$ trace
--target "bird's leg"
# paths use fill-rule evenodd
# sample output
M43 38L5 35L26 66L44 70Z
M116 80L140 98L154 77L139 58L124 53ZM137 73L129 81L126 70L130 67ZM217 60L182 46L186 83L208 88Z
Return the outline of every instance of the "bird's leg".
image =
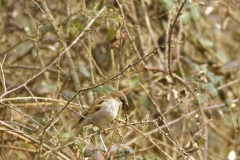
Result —
M99 137L105 151L106 153L107 151L107 147L106 147L101 134L100 132Z
M104 133L107 134L108 134L108 133L107 129L110 128L110 124L108 124L108 126L104 128L100 127L99 126L100 129L101 130L99 131L104 130Z

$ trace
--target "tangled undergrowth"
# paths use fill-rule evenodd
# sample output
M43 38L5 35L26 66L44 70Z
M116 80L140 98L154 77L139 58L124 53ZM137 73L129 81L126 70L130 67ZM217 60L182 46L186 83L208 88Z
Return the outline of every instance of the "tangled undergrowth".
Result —
M144 0L71 0L62 1L22 0L16 1L8 0L1 0L0 33L0 72L1 76L0 95L0 153L1 159L82 159L88 157L95 159L186 159L239 159L240 152L239 119L240 115L239 104L239 79L240 3L235 0L202 1ZM116 120L111 123L104 131L93 126L89 126L82 135L70 136L69 131L95 99L114 90L119 90L125 93L129 102L129 109L122 108Z

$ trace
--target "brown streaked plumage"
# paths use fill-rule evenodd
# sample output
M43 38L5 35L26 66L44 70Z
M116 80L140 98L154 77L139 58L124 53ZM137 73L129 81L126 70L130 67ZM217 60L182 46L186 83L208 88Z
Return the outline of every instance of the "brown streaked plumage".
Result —
M114 91L108 95L101 97L95 100L92 105L87 111L83 113L78 123L74 128L76 127L77 129L75 133L77 134L82 133L83 127L88 125L91 124L92 124L101 128L105 128L110 123L117 117L119 108L122 103L123 108L124 107L128 107L128 101L124 93L123 93L119 91Z

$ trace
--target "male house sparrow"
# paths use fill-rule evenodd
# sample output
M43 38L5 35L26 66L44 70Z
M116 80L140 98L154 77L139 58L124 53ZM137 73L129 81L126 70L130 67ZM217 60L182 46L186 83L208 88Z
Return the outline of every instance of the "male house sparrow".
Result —
M100 128L106 128L109 123L110 123L117 117L120 106L121 105L124 107L128 107L128 101L126 95L119 91L113 91L108 95L101 97L95 100L92 105L87 111L83 113L77 125L72 128L77 128L76 132L77 134L82 132L84 126L91 124Z

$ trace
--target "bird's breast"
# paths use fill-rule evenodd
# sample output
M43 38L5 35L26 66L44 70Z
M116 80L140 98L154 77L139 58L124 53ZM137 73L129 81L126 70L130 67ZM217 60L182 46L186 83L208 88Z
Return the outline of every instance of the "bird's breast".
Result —
M117 116L120 104L118 101L112 98L111 99L105 100L101 105L101 110L102 110L111 114L116 117Z
M118 111L120 104L119 102L114 99L109 99L102 102L101 107L101 109L97 112L98 116L93 116L91 117L93 121L98 125L96 126L103 126L109 124L111 122L117 117Z

